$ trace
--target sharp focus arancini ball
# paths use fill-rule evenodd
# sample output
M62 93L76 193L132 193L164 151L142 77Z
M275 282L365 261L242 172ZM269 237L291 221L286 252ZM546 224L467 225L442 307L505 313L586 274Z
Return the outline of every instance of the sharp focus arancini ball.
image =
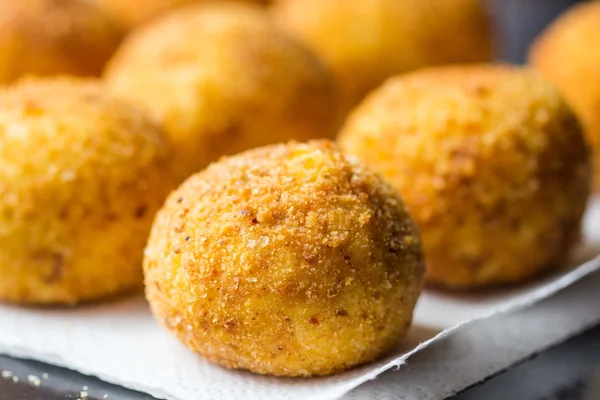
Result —
M589 140L597 154L600 154L600 2L596 1L575 6L552 25L535 42L530 52L530 63L539 71L541 75L555 84L562 92L567 100L581 119ZM597 156L595 171L595 189L600 191L600 162Z
M0 300L22 303L73 303L106 297L142 286L142 254L154 214L164 201L173 180L168 173L169 155L162 134L139 110L120 100L107 96L95 81L61 79L51 80L30 80L0 91L0 284Z
M0 84L14 81L23 75L54 75L67 74L83 76L98 76L122 39L123 33L116 22L109 18L88 2L81 0L0 0Z
M367 98L349 119L340 136L341 147L383 174L401 193L421 232L427 261L427 278L430 283L451 288L467 288L514 283L527 279L563 262L579 236L580 224L589 190L589 154L578 121L553 87L531 72L506 66L439 67L393 79Z
M144 104L160 120L175 146L179 167L179 175L182 180L201 169L224 154L231 154L262 145L287 141L291 139L304 140L335 136L338 120L336 113L335 94L332 76L312 53L276 29L261 7L238 3L209 3L187 6L147 26L130 36L111 63L106 75L107 81L115 92Z
M321 56L334 71L342 93L343 109L350 110L369 92L377 87L389 77L425 66L432 65L487 61L492 57L492 45L490 23L479 0L275 0L272 12L276 20L283 28L309 45Z
M307 144L276 145L252 150L211 165L204 171L190 177L169 199L156 218L145 254L146 293L154 315L187 346L212 361L230 368L247 369L257 373L290 376L328 375L377 358L398 343L410 324L414 306L422 286L423 260L418 234L398 194L377 175L349 160L328 142L311 142Z
M205 2L212 1L225 2L229 0L96 0L101 9L105 11L119 21L125 26L129 28L133 28L146 22L170 10L195 2ZM252 2L259 4L266 4L270 0L235 0L240 1Z

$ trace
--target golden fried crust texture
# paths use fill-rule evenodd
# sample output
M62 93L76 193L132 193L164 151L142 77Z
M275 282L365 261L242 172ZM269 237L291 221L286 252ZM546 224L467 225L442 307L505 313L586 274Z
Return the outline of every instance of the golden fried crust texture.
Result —
M555 84L559 88L582 121L590 142L597 155L600 151L600 2L591 2L578 5L574 7L555 22L535 41L530 51L529 60L531 65L539 71L541 75ZM595 177L595 189L600 191L600 162L596 156Z
M145 254L146 293L153 312L160 322L176 334L183 343L212 361L231 368L247 369L258 373L288 376L328 375L374 359L396 345L410 324L413 309L422 286L423 260L418 234L398 195L376 175L347 159L329 141L303 144L276 145L252 150L211 165L204 171L191 177L171 196L156 218Z
M122 39L123 33L118 23L109 18L88 2L81 0L0 0L0 83L12 82L25 75L38 75L43 76L65 74L84 76L98 76Z
M144 104L161 122L175 145L179 167L179 176L183 180L225 154L231 154L262 145L287 141L291 139L334 138L337 129L336 98L332 76L313 54L275 28L265 12L260 7L237 3L210 3L187 6L143 28L129 38L111 63L106 74L107 83L117 93Z
M229 0L96 0L101 9L105 11L119 21L125 26L129 28L133 28L147 22L160 15L173 9L195 2L225 2ZM259 4L267 4L270 0L236 0L243 1Z
M309 45L334 71L342 93L343 108L349 111L370 91L374 89L390 76L430 65L489 61L492 56L492 43L489 19L478 0L276 0L272 8L274 17L281 27Z
M339 138L342 148L378 171L399 190L422 233L427 263L427 279L430 283L456 289L513 283L525 280L563 261L578 238L581 220L589 190L589 153L577 120L554 88L530 71L504 66L475 66L471 67L440 67L392 79L363 103L350 118Z
M170 162L164 138L158 128L148 122L144 113L128 104L105 95L97 82L63 78L51 80L30 80L0 91L0 277L0 300L22 303L73 303L101 298L142 286L142 254L154 213L162 204L173 182L172 177L165 172Z

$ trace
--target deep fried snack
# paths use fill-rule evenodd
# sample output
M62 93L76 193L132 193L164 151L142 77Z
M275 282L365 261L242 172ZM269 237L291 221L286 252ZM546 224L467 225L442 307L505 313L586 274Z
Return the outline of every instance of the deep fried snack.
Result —
M529 59L530 63L542 76L555 84L561 91L580 119L586 131L587 136L596 154L600 154L600 2L581 3L575 6L556 21L535 41L530 51ZM596 190L600 190L600 162L596 155L594 186Z
M581 219L589 192L589 153L578 121L553 87L532 72L512 67L483 65L470 67L440 67L392 79L363 103L350 118L340 137L341 147L383 174L401 193L422 234L427 263L427 279L429 283L457 289L516 283L534 276L564 261L579 236Z
M479 0L275 0L273 7L273 14L277 22L287 31L309 45L320 56L325 60L335 73L342 95L343 108L349 111L369 92L379 86L389 77L425 66L446 64L489 61L492 56L492 44L489 20Z
M106 297L142 286L142 253L154 214L172 187L173 178L168 174L169 154L162 134L139 109L106 95L96 81L59 78L51 80L29 80L0 92L0 277L0 300L21 303L42 303L69 304Z
M137 32L128 39L110 64L106 77L109 86L118 94L145 104L161 123L174 144L178 162L178 175L183 180L225 154L232 154L265 144L319 138L333 138L338 128L333 77L312 53L276 29L261 7L238 3L208 3L189 6L174 12Z
M157 319L190 348L214 362L230 368L241 368L264 374L291 376L327 375L373 360L395 345L409 327L414 306L422 286L423 260L418 234L396 191L378 176L346 158L328 141L303 144L293 143L255 149L213 164L204 171L191 177L171 195L155 221L145 253L145 277L147 298Z
M229 0L134 0L97 0L100 7L110 15L119 21L125 26L129 28L133 28L149 21L154 18L159 16L164 13L176 8L195 2L201 2L216 1L225 2ZM259 4L267 4L269 0L236 0L251 2Z
M0 0L1 15L0 22L0 83L12 82L25 75L36 75L43 76L65 74L84 76L98 76L122 39L123 33L118 23L108 17L91 4L82 0Z

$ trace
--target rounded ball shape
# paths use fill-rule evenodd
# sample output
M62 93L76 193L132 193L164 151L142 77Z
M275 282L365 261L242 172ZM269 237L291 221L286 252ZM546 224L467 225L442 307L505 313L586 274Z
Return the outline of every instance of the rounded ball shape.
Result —
M577 120L554 88L530 71L504 66L476 66L436 68L393 79L369 97L351 116L340 137L341 147L383 174L401 193L422 234L427 263L427 282L451 288L469 288L514 283L528 279L564 261L579 236L581 219L589 192L589 153Z
M65 74L84 76L98 76L118 46L124 34L117 23L102 13L94 6L82 0L0 0L0 8L2 15L0 22L0 83L12 82L25 75L34 75L43 76Z
M133 28L147 22L156 17L171 10L191 3L205 1L218 1L225 2L229 0L226 0L132 0L96 0L101 8L120 22L125 26L129 28ZM265 4L270 0L236 0L241 1L251 2L259 4Z
M164 138L158 128L151 124L140 110L106 95L95 81L57 79L26 81L0 92L0 243L0 300L22 303L73 303L102 298L143 286L142 253L153 218L172 186L173 178L166 172L170 161Z
M596 154L600 154L600 51L600 2L589 2L575 6L556 21L535 41L530 51L529 59L530 63L540 74L558 87L581 120L591 144ZM600 191L600 162L596 156L595 165L595 189Z
M378 176L349 160L327 141L270 146L249 151L214 164L188 179L169 199L157 216L145 254L146 294L155 316L187 346L212 361L227 367L247 369L257 373L290 376L328 375L377 358L396 344L410 325L413 309L422 286L423 258L417 232L398 195Z
M237 3L206 3L184 7L145 27L130 36L111 63L106 75L107 83L116 93L144 104L162 124L174 144L178 162L178 174L182 180L201 169L224 154L230 154L267 144L297 139L326 138L335 136L337 124L333 79L328 71L313 54L275 28L265 12L260 7Z
M479 0L276 0L273 6L273 15L281 27L310 46L334 70L341 92L342 109L350 110L369 92L384 82L388 77L429 65L488 61L492 56L492 45L490 23Z

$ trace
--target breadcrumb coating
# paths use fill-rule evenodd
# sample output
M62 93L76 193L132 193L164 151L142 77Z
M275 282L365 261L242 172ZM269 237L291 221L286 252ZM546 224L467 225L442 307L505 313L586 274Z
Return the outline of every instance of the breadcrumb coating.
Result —
M227 367L247 369L257 373L290 376L328 375L377 358L398 343L410 324L414 306L421 289L424 263L418 234L398 195L380 177L345 157L328 141L314 141L307 144L292 143L255 149L210 165L206 170L189 178L169 199L156 218L145 254L146 295L155 316L187 346L212 361Z
M99 76L108 60L117 48L124 34L118 23L101 12L93 5L85 1L75 0L0 0L0 83L12 82L23 76L30 75L44 76L66 74L82 76Z
M170 154L162 134L138 108L107 95L97 81L59 78L51 80L33 79L0 91L0 233L0 300L21 303L45 303L68 304L102 298L143 286L142 254L154 213L162 204L173 184L173 179L168 172Z
M596 154L600 153L600 1L577 4L568 11L551 25L533 44L529 56L529 62L540 74L558 87L581 120L589 140ZM600 190L600 162L596 156L594 186L596 191Z
M211 1L224 2L229 0L134 0L96 0L100 8L129 28L134 28L151 20L170 10L195 2L207 2ZM270 0L236 0L250 2L258 4L266 4Z
M514 283L525 280L563 262L579 236L581 219L589 192L589 151L577 120L554 88L529 70L510 67L481 65L469 67L439 67L391 79L360 106L349 119L339 138L342 148L382 174L402 195L422 234L427 263L427 279L429 283L457 289Z
M350 111L366 94L380 85L389 77L425 66L444 64L490 61L492 57L492 38L489 18L479 0L275 0L272 8L273 16L281 27L311 47L333 70L340 88L344 110Z
M134 33L125 43L109 66L106 77L109 86L118 94L145 105L160 122L174 144L180 180L184 180L221 156L272 143L319 138L333 138L337 132L336 95L332 76L313 54L275 28L261 7L238 3L206 3L184 7Z

